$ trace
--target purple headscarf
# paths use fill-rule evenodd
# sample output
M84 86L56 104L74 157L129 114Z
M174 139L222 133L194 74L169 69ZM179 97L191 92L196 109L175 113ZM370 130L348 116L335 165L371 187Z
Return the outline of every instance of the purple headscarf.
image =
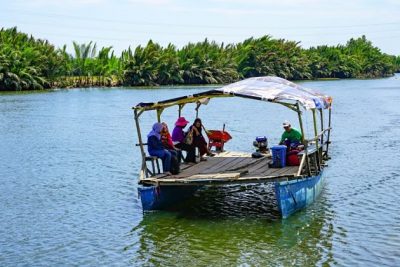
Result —
M147 136L147 137L156 136L159 141L161 139L161 135L160 133L163 127L163 124L161 123L156 123L154 124L153 125L152 130L151 130Z

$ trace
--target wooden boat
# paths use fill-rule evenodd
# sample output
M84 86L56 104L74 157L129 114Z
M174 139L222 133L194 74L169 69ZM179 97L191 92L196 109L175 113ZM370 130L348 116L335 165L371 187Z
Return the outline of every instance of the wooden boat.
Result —
M231 184L250 183L273 183L278 206L283 218L287 218L291 214L307 206L317 198L323 188L323 171L329 158L328 151L330 142L332 98L278 77L265 76L247 79L213 90L152 103L139 103L134 107L135 119L142 159L139 181L139 193L144 211L168 208L192 196L195 191L205 186L220 186ZM160 168L157 158L147 156L141 134L139 119L142 113L148 111L156 111L158 120L161 121L161 116L164 109L174 106L178 106L178 117L186 104L197 104L196 111L204 104L217 97L219 98L240 97L280 104L297 113L302 134L304 150L297 154L300 162L299 166L284 166L280 168L273 167L274 155L269 152L258 158L252 157L251 153L226 151L221 151L206 161L192 165L182 164L181 171L178 175L166 176L160 173ZM303 125L303 111L312 112L314 125L314 135L306 140ZM327 128L325 124L324 111L328 111ZM158 165L158 174L154 166ZM152 168L149 168L148 163L152 163Z

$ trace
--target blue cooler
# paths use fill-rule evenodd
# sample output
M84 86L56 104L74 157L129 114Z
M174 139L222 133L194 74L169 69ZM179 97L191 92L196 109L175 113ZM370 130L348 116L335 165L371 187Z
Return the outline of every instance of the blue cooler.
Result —
M271 147L272 152L273 166L275 168L281 168L286 166L286 153L287 147L284 145L277 145Z

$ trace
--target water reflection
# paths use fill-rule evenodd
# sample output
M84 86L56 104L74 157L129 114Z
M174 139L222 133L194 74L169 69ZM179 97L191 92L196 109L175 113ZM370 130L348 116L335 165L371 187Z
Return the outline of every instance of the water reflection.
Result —
M130 107L140 101L153 101L208 90L201 88L183 88L153 90L133 89L101 89L67 90L34 94L0 93L0 204L2 215L0 219L0 266L29 265L161 265L249 265L260 266L277 265L400 266L400 207L397 203L400 186L400 154L398 150L400 131L400 78L393 78L374 80L348 80L304 82L305 86L319 89L334 96L332 158L325 173L327 185L317 201L307 209L284 220L279 219L275 204L270 202L269 188L228 187L222 191L212 188L208 191L199 192L194 203L178 210L143 215L136 192L140 153L134 146L137 141ZM265 133L273 144L281 133L281 121L288 119L296 122L296 117L288 117L284 107L232 98L228 101L216 100L201 109L200 114L209 128L219 129L224 121L235 138L227 144L227 149L251 151L253 137ZM155 112L142 117L143 129L149 129L156 118ZM163 112L166 121L172 123L176 120L177 109ZM193 107L187 106L183 112L187 119L193 120ZM303 126L313 129L310 120ZM214 196L215 202L207 201Z
M187 217L187 218L212 219L220 220L232 218L248 218L246 217L265 219L269 221L272 221L280 219L280 217L272 184L244 184L242 185L212 186L202 188L202 189L196 192L195 196L183 205L181 207L179 211L180 216Z
M164 265L171 266L198 265L202 266L213 264L225 266L238 265L317 265L333 263L332 244L332 238L334 231L332 224L334 214L329 208L326 198L320 198L318 202L307 209L298 213L286 220L281 220L275 203L270 201L273 194L271 186L232 186L221 188L212 187L199 192L191 202L179 210L148 213L144 215L143 219L137 227L133 228L130 234L132 238L139 237L138 244L133 244L124 248L136 256L134 260L137 265Z

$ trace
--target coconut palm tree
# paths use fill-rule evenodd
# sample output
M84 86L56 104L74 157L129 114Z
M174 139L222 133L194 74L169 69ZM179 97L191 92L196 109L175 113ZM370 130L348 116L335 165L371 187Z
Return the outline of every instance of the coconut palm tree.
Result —
M20 32L15 28L0 29L0 90L29 90L71 86L91 86L95 85L108 86L121 84L130 85L204 84L213 84L228 83L244 78L265 75L274 75L290 79L379 77L389 76L400 69L400 56L391 56L383 53L364 36L350 39L345 45L312 47L308 49L302 48L298 42L281 39L275 39L268 35L257 38L249 38L237 44L219 44L206 38L203 42L189 43L178 50L172 43L164 47L150 40L146 45L124 50L119 57L114 54L111 46L97 49L97 44L92 42L81 44L73 42L73 55L69 54L65 45L61 48L57 49L46 40L41 40Z

